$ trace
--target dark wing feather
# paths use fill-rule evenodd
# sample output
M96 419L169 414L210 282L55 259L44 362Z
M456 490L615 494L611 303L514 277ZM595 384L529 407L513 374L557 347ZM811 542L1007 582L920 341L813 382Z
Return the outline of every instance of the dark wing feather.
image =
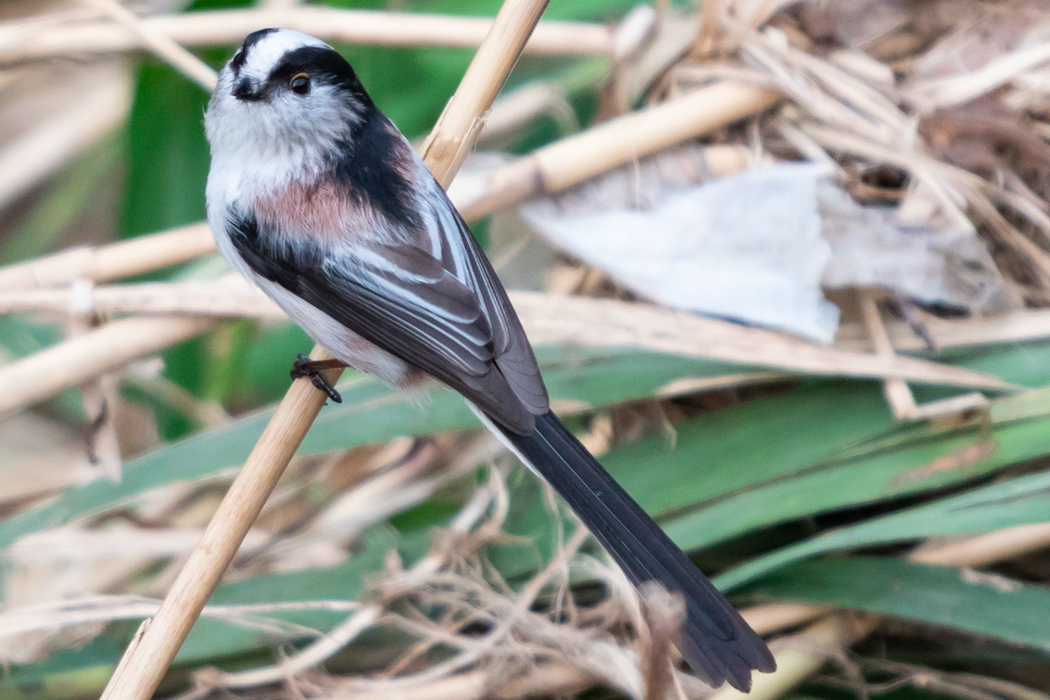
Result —
M439 189L452 221L445 226L441 226L443 238L457 238L464 251L467 265L481 307L493 331L494 359L496 365L516 396L533 415L542 415L549 410L549 398L532 348L502 284L457 210L444 196L444 192Z
M447 211L435 210L429 218L437 226L452 220L456 230L440 232L440 258L414 244L372 246L356 252L345 246L327 246L314 237L299 237L293 247L282 234L260 225L253 217L231 213L228 234L240 254L256 273L282 286L379 347L454 388L507 428L521 434L532 432L534 416L547 408L546 392L528 341L498 279L451 204L446 200Z

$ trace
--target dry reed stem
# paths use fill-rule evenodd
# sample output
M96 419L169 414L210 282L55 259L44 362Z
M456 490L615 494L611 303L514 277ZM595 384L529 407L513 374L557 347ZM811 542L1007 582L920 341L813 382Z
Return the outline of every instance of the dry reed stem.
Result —
M310 696L319 700L516 700L527 697L568 697L594 686L600 679L593 673L556 660L546 660L518 672L505 675L499 679L493 679L491 671L484 669L441 679L421 687L398 691L394 694L380 688L372 689L333 690Z
M214 70L167 35L156 31L115 0L88 0L109 15L120 25L133 32L149 51L207 91L212 91L217 81L217 75Z
M436 179L447 187L477 140L484 118L518 59L528 38L533 32L548 2L516 3L506 2L501 9L499 18L478 50L456 94L456 98L448 102L420 151L421 157L428 163Z
M80 309L104 314L119 313L154 315L196 315L220 318L252 318L262 321L283 321L287 317L269 298L233 276L217 281L147 283L101 286L86 290L57 286L66 283L53 276L54 289L45 277L65 274L63 260L69 260L70 270L82 269L89 278L119 277L123 274L92 274L90 270L116 272L109 263L96 264L88 257L110 258L110 246L95 249L73 250L57 254L54 261L47 259L0 270L0 314L35 312L67 314ZM1020 310L1003 316L945 319L923 315L923 325L937 348L943 349L1023 342L1050 337L1050 310ZM866 353L874 350L868 329L857 323L846 323L839 328L834 348L845 351ZM926 350L925 342L902 320L882 319L893 348L899 351L910 352ZM178 258L213 250L210 237L203 228L200 243L175 254ZM113 245L113 253L123 246L137 245L141 238ZM43 277L33 275L33 267L46 261ZM168 265L172 258L162 254L157 259L158 266ZM511 292L512 298L531 294L527 292ZM5 282L12 282L13 291L5 291ZM721 327L725 322L706 319ZM77 268L79 261L88 261L84 267Z
M641 640L639 658L645 685L642 697L646 700L671 700L674 696L674 668L671 663L675 655L675 646L679 644L685 613L684 602L680 594L670 592L660 584L650 580L638 587L646 630L638 630Z
M198 547L191 554L156 615L134 649L129 649L102 696L104 700L146 700L152 695L244 538L326 400L326 396L308 381L296 380L286 394L207 528ZM479 110L472 116L454 106L446 108L445 114L457 117L443 119L443 128L467 129L492 106L481 101L481 96L491 95L493 100L535 25L536 19L546 6L547 0L506 0L461 84L450 101L458 102L462 91ZM438 181L446 187L456 169L439 160L428 160L428 167L441 172ZM330 356L318 346L311 355L315 360ZM478 56L484 56L493 62L490 66L479 65ZM477 88L475 81L494 84L499 87ZM492 45L498 41L503 52L492 53ZM330 381L335 381L340 371L326 373ZM456 157L456 151L445 151L444 158ZM450 137L440 134L434 139L439 143Z
M883 381L883 392L896 420L905 421L922 420L953 415L973 410L987 410L989 400L980 393L971 393L918 405L907 382L899 378L891 378ZM861 312L877 356L891 360L898 357L882 319L874 290L862 290L860 297Z
M660 392L677 394L717 386L772 380L789 373L901 380L991 390L1012 388L996 376L904 356L871 355L816 345L779 333L638 303L517 291L509 295L533 344L618 348L630 347L683 356L771 368L779 373L749 373L690 385L679 381L661 388ZM284 320L284 314L269 299L237 279L214 282L160 283L93 289L89 294L55 290L0 294L0 308L16 306L15 296L21 298L23 310L44 308L103 312L130 310L194 315L120 320L55 345L32 356L0 366L0 413L31 405L61 391L212 329L216 321L203 315ZM64 364L61 372L53 369L58 357Z
M794 688L820 669L828 659L840 650L855 643L869 634L876 628L877 617L852 613L840 613L815 623L798 635L779 640L771 645L777 661L777 670L770 674L754 674L751 693L744 693L728 686L722 688L708 700L766 700L779 697Z
M1040 41L1016 49L994 59L977 69L946 77L911 84L905 87L905 97L920 111L926 113L959 105L971 101L1008 83L1027 71L1050 61L1050 42Z
M870 290L863 290L861 294L860 302L863 321L867 328L877 356L888 358L894 358L896 354L881 319L874 292ZM892 410L895 419L899 420L906 419L913 415L917 408L916 403L910 389L905 381L896 378L883 381L883 393Z
M312 6L203 11L141 18L142 28L156 36L164 36L185 47L213 47L238 45L247 34L261 27L283 27L298 30L332 42L369 45L400 46L434 46L472 48L479 46L493 25L492 19L431 14L338 9ZM102 21L72 23L55 20L53 24L8 23L0 26L0 63L136 51L144 48L142 37L126 28ZM586 22L546 21L538 25L522 51L526 55L567 55L610 54L613 46L613 31L609 26Z
M920 547L911 554L910 559L926 564L965 567L981 566L1009 559L1050 546L1050 523L1038 523L1009 528L988 533L957 542Z
M627 303L616 300L557 296L517 291L511 298L530 335L536 342L568 345L579 344L601 347L638 347L690 357L724 360L744 364L758 364L797 372L859 377L897 377L911 381L931 382L997 389L1007 388L1000 378L904 357L882 358L873 355L846 353L801 341L786 335L636 303Z
M107 375L101 375L90 380L80 387L81 401L88 425L87 437L89 461L96 467L98 477L118 482L122 479L122 460L116 425L116 409L119 401L118 388L114 377ZM70 317L67 324L68 334L72 338L88 333L100 325L101 321L95 314L86 313Z
M779 94L763 87L736 82L725 81L643 110L610 120L581 133L546 146L493 174L486 194L461 209L465 219L474 220L539 194L558 192L603 172L687 140L698 138L716 129L764 111L780 100Z
M199 317L175 318L136 318L113 322L57 344L23 359L0 366L0 414L38 403L65 389L77 386L92 378L124 367L130 360L152 354L201 334L214 327L216 321Z
M0 613L0 638L94 623L108 623L120 620L140 620L154 615L159 608L161 600L135 595L89 595L6 609ZM360 603L343 600L312 600L256 605L207 605L202 612L202 617L221 620L240 627L286 637L309 635L320 637L324 634L313 628L288 622L267 614L307 610L321 610L337 612L349 612L361 607Z
M739 612L748 624L757 633L764 636L809 622L829 612L828 608L812 605L797 603L770 603L772 604L757 605L740 609Z
M153 316L202 316L216 318L250 318L262 321L279 321L287 319L287 315L258 289L250 286L241 278L232 274L220 280L126 284L81 288L76 286L8 291L0 291L0 314L38 312L66 315L76 312L91 312L99 314L137 314Z
M201 223L93 248L87 247L72 248L50 255L0 268L0 291L36 289L63 286L82 279L99 282L141 274L183 262L216 250L206 223Z
M983 345L1015 343L1050 337L1050 311L1036 309L1019 311L999 317L959 319L943 319L927 315L923 315L923 325L936 347L941 349L967 347ZM913 332L906 322L899 320L891 320L885 323L888 334L894 347L899 350L909 352L926 350L925 342ZM836 347L857 351L866 351L872 349L866 330L857 324L844 324L839 330L836 340Z
M864 614L858 618L855 612L838 612L794 636L780 641L774 650L779 668L773 674L756 676L751 694L747 696L727 687L715 694L711 700L730 700L747 697L753 700L771 700L788 692L821 668L828 659L836 656L874 631L878 622L878 616ZM908 558L913 561L933 565L960 567L984 566L1050 547L1050 522L1007 528L954 543L917 548ZM781 624L794 625L828 610L824 607L800 605L794 610L783 608L774 611L770 617L778 617ZM753 619L763 615L759 606L742 612Z

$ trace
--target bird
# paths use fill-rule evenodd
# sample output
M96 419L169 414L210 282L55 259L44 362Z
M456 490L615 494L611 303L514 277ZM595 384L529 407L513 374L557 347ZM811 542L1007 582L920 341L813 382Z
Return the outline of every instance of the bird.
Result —
M336 360L317 362L302 355L293 363L292 377L305 376L337 402L341 397L319 371L336 363L367 372L398 389L411 389L433 378L462 395L484 424L562 497L635 585L654 580L684 599L686 613L679 648L694 674L714 687L726 682L743 691L751 687L752 671L772 672L776 662L766 645L696 566L605 470L554 413L532 348L503 286L462 217L400 130L379 110L344 57L323 41L291 29L270 28L252 32L221 70L203 121L212 159L206 185L207 218L219 251L232 268L259 287Z

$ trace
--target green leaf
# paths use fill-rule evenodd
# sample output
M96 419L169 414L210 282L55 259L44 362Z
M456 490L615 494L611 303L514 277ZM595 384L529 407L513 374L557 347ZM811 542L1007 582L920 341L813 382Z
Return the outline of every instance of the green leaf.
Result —
M100 636L78 649L58 649L52 652L46 660L38 664L13 665L5 669L0 678L0 700L55 700L59 698L81 698L97 696L112 674L124 650L125 642L109 636Z
M732 588L794 562L820 554L840 550L878 545L936 536L983 533L1009 527L1050 521L1050 472L1040 472L1002 482L835 530L770 553L721 574L715 581L722 589Z
M1050 652L1050 590L999 576L954 568L926 565L890 557L851 557L800 562L741 589L738 593L753 601L790 601L852 608L992 637Z
M684 505L690 490L673 495L683 506L662 520L669 535L687 550L704 547L771 525L855 505L886 500L963 483L1003 467L1033 459L1050 452L1050 425L1046 389L992 401L990 423L959 428L931 425L895 427L878 437L878 426L885 426L885 408L872 408L882 399L877 389L858 386L840 396L834 387L810 388L811 396L780 405L786 416L763 424L773 439L762 438L746 418L733 426L732 415L725 416L725 433L690 451L679 449L666 458L675 464L660 466L675 474L713 472L712 485L736 478L734 485L750 477L750 483L690 507ZM744 442L727 454L717 452L738 430L753 436L753 443ZM804 407L814 402L827 406L823 416L806 415ZM770 457L771 446L785 442L784 457ZM798 460L791 445L809 443L800 449L810 460ZM806 419L793 420L797 409ZM639 498L644 507L653 502Z

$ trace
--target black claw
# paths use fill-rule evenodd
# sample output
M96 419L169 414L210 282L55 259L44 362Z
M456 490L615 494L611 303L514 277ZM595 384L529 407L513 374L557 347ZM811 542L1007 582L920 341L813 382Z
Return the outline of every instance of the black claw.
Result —
M313 386L322 391L324 391L333 402L338 403L342 403L341 394L319 373L315 371L308 375Z
M290 370L290 375L292 379L298 379L309 375L308 367L311 361L308 357L302 353L299 353Z
M341 395L321 373L319 369L316 367L317 363L304 354L299 353L291 368L290 373L291 378L294 379L305 377L309 378L314 387L324 392L334 403L342 403Z

